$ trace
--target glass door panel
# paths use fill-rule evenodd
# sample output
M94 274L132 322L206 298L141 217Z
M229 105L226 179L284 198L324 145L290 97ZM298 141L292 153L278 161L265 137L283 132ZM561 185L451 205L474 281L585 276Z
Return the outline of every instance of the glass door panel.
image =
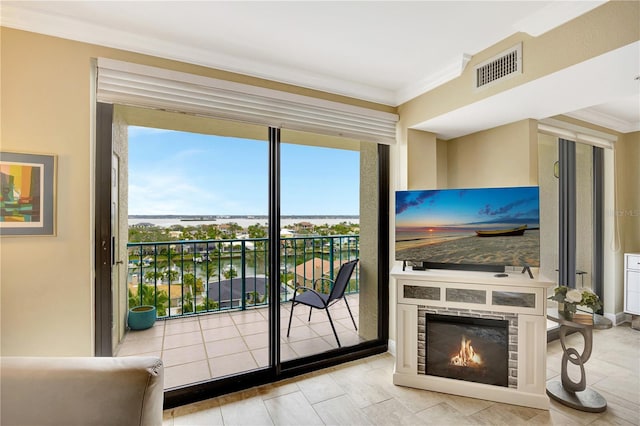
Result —
M118 356L150 353L162 357L165 367L165 389L178 388L198 382L226 377L269 366L269 291L271 276L268 265L268 128L213 119L199 119L154 111L131 111L123 107L122 114L130 118L128 132L128 191L127 207L129 216L128 267L128 303L130 307L142 304L157 305L158 319L152 329L140 331L129 330L120 344Z
M586 287L592 289L593 265L594 218L593 181L593 146L576 142L576 227L577 231L576 236L576 288Z
M373 254L363 247L362 241L377 241L377 195L366 204L372 208L364 214L361 208L363 197L378 193L376 146L348 139L287 130L281 132L281 281L282 285L281 308L281 358L282 362L357 344L377 337L377 322L373 320L374 327L365 324L361 315L363 304L363 294L368 295L364 302L372 319L377 317L377 287L375 268L377 252ZM321 295L330 295L341 267L354 259L359 259L357 265L348 279L343 297L331 302L326 310L319 296L311 295L309 288ZM362 166L366 158L373 170ZM294 293L302 303L293 304Z
M549 135L539 134L538 143L538 178L540 190L540 274L544 277L557 283L559 275L559 200L559 159L557 138ZM558 324L547 319L547 330L558 329ZM553 295L553 287L547 291L549 296Z
M549 135L540 134L538 141L538 158L540 197L540 225L541 231L540 252L541 260L540 271L543 276L556 282L558 281L559 257L558 253L559 243L559 162L557 138Z

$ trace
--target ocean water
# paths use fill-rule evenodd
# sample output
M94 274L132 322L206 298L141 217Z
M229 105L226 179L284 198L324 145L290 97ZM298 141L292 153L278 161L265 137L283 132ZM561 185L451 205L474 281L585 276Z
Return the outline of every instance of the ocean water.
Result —
M244 228L256 224L267 225L268 221L264 218L220 218L214 221L196 221L190 220L181 222L180 218L129 218L128 221L129 226L142 223L149 223L163 227L168 227L173 225L192 226L206 225L215 224L219 225L227 223L235 223ZM352 217L315 218L301 217L291 218L287 217L280 220L282 227L302 222L308 222L318 226L323 224L334 225L344 222L358 224L360 219Z

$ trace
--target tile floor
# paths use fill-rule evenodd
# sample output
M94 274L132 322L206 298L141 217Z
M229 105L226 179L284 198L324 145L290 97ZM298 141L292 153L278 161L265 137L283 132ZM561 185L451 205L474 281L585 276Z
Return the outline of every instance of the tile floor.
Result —
M372 425L463 425L467 424L504 425L640 425L640 332L625 324L609 330L595 330L593 353L586 366L588 384L606 398L608 406L604 413L588 413L575 410L552 401L550 410L540 410L396 386L392 385L393 357L388 353L375 356L279 382L164 411L164 426L193 425ZM558 340L548 344L547 378L551 379L559 375L562 350ZM581 337L576 334L569 337L573 344L579 344Z
M128 331L116 352L116 356L149 355L162 357L165 367L165 389L249 370L268 365L268 308L259 308L245 311L228 312L157 321L152 328L140 331ZM289 339L286 335L291 303L281 304L281 360L287 360L318 353L338 347L325 311L314 310L310 322L307 322L309 309L299 305L295 307ZM342 346L354 345L362 341L353 326L344 301L339 301L329 309ZM355 320L358 325L358 293L347 296Z

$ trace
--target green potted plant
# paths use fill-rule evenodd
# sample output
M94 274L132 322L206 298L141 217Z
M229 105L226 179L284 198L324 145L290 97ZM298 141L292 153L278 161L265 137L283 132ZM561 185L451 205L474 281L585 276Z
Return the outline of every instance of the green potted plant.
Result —
M156 294L155 290L152 286L142 284L138 290L139 294L134 294L129 288L129 304L130 308L128 312L128 325L131 330L143 330L152 327L158 315L158 309L156 305L161 309L160 315L166 315L166 303L168 299L165 291L160 291Z

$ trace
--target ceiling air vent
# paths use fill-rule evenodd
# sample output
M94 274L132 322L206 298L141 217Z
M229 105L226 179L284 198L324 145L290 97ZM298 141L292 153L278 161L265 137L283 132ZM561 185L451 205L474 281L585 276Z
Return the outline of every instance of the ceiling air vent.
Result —
M475 75L475 89L482 88L518 74L522 74L522 45L518 44L504 52L479 64L474 67Z

